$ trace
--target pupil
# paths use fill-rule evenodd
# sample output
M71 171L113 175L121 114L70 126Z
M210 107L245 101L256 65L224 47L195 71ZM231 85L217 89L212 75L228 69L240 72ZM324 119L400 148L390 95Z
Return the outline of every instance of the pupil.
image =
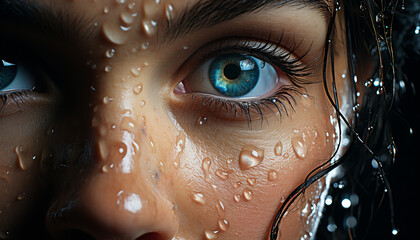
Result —
M238 65L234 64L229 64L225 67L224 72L225 77L231 80L237 79L240 75L241 73L241 69Z

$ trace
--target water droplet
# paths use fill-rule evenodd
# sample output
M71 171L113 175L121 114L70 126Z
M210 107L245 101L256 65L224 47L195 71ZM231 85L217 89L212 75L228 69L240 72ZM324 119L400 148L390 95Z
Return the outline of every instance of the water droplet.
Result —
M129 38L128 29L123 29L114 21L108 21L103 23L102 27L102 31L104 35L105 38L112 43L116 44L117 45L121 45L127 42L128 38Z
M122 120L120 128L121 128L121 130L133 133L135 130L135 126L136 128L134 120L129 117L124 117Z
M205 239L208 240L213 240L218 238L219 230L214 230L216 231L210 230L206 230L204 233Z
M392 234L394 235L398 235L399 233L399 229L394 228L393 230L392 228Z
M241 182L237 181L239 182L235 182L233 185L234 189L236 189L242 185Z
M371 87L374 81L373 79L370 79L365 82L365 87L369 88L370 87Z
M108 58L113 58L115 55L115 50L113 49L107 49L105 53L105 56Z
M112 70L112 66L110 65L106 65L104 69L106 73L107 71L107 73L110 72Z
M20 201L24 200L25 199L28 197L27 193L19 193L17 196L17 200Z
M263 161L264 157L264 150L258 148L252 145L249 145L244 147L240 153L239 158L239 165L241 170L246 170L254 167L258 165Z
M277 179L277 175L278 175L276 171L274 170L270 170L268 173L267 179L270 181L273 181Z
M165 3L165 11L166 19L169 20L172 18L173 18L174 10L173 5L172 5L169 3Z
M280 141L275 145L274 152L276 156L281 156L282 154L283 149L283 145L281 141Z
M108 153L109 155L107 144L105 139L102 139L98 140L97 144L99 155L99 156L102 160L106 160L108 157Z
M149 42L145 42L141 44L143 45L141 46L143 50L145 50L149 48L150 44Z
M207 180L211 178L209 174L209 172L212 162L210 158L204 158L202 163L202 167L204 174L205 179Z
M219 229L222 231L227 231L229 229L230 225L228 221L226 220L219 220L218 223Z
M135 18L137 15L136 13L125 12L121 12L120 17L121 21L125 24L127 25L131 25L134 22Z
M101 170L102 170L103 173L108 173L109 172L109 168L108 165L104 165Z
M105 96L103 99L103 103L106 104L108 104L114 100L112 97Z
M156 33L157 29L157 22L152 20L144 20L142 23L142 28L146 36L150 37L154 35Z
M134 2L132 2L128 4L127 7L129 10L133 10L135 7L136 3Z
M197 122L198 125L201 126L208 124L207 123L207 119L208 121L207 117L200 117Z
M143 88L142 84L137 84L139 85L134 86L133 91L134 94L138 95L142 92Z
M107 7L104 7L103 12L104 14L108 14L109 12L109 7L105 6Z
M189 46L188 45L184 45L183 48L183 50L188 50L189 48Z
M30 167L31 163L30 161L26 161L24 158L24 147L20 145L15 147L15 152L17 156L18 163L21 170L26 170Z
M248 178L247 181L250 186L255 186L256 183L256 179L254 178Z
M377 14L375 17L376 22L381 22L382 20L382 14Z
M383 94L384 90L384 89L385 88L381 87L377 89L376 94L379 95Z
M253 192L251 190L247 189L246 188L243 192L243 197L244 195L245 200L249 201L253 199Z
M202 205L205 205L206 202L203 194L198 192L193 192L192 195L192 199L193 201Z
M117 0L115 1L119 4L124 4L126 0Z
M143 100L140 102L140 106L143 107L146 105L146 102L147 101Z
M233 198L235 202L238 202L236 203L240 202L241 196L239 194L235 194Z
M229 175L230 174L226 171L219 169L218 168L215 172L215 173L219 178L223 180L227 180Z
M50 127L47 131L47 135L49 136L53 136L55 132L55 129L51 127L51 129Z
M140 76L141 68L142 67L132 67L130 71L133 76L136 77Z
M300 158L305 158L307 154L307 150L304 144L304 142L302 138L300 137L293 137L291 140L292 147L296 155Z

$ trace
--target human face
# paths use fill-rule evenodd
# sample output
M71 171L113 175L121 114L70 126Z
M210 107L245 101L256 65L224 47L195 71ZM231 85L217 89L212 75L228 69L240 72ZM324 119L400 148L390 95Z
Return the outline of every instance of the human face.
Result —
M328 1L270 1L156 0L36 0L28 2L0 0L0 61L0 93L2 97L0 119L0 238L23 237L30 222L31 234L43 234L44 224L49 237L60 239L66 237L79 239L87 236L100 239L267 239L273 218L286 197L299 185L314 168L330 160L335 150L338 135L334 109L329 102L322 83L322 62L329 18ZM294 239L311 234L321 194L327 187L323 178L305 193L283 220L280 230L282 239ZM345 53L336 55L335 64L339 100L346 100L345 76L346 57ZM341 29L337 27L338 48L345 49ZM333 78L328 74L327 83Z

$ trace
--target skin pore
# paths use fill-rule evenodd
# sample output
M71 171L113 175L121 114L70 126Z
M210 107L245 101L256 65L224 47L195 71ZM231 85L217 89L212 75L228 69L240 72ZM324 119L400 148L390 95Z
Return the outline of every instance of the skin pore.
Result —
M337 142L337 123L334 111L326 96L322 82L322 62L329 19L328 4L321 1L266 1L273 3L259 4L255 2L179 0L48 0L14 1L0 0L0 44L0 60L18 65L18 71L26 68L33 82L15 91L0 89L3 106L0 115L0 238L17 237L27 220L45 222L50 236L59 239L66 235L84 234L99 239L267 239L273 219L281 203L305 178L311 170L332 158ZM209 82L207 62L223 54L248 54L272 66L279 80L250 99L225 97L216 91ZM312 231L306 220L314 217L321 194L325 188L325 178L310 187L293 206L281 225L281 239L297 239ZM346 88L346 57L343 51L334 58L339 99L344 103L350 94ZM336 27L336 49L346 49L342 35L343 29ZM270 53L284 60L282 65L273 63ZM247 10L243 12L228 10L229 6ZM211 7L225 2L231 3L221 7ZM308 211L308 203L316 207Z

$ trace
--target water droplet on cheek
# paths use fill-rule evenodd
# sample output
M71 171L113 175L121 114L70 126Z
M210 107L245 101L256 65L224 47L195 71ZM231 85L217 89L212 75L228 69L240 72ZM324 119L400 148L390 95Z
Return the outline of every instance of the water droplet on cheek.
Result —
M203 194L198 192L193 192L192 195L192 200L195 202L200 204L201 205L205 205L206 202Z
M245 189L243 193L244 199L248 201L252 200L253 198L253 192L251 190L247 189Z
M245 146L240 153L239 158L239 165L241 170L246 170L254 167L258 165L263 161L264 157L264 150L258 148L252 145L248 145L250 146Z
M218 168L215 172L215 173L219 178L223 180L227 180L229 176L229 173L226 171L219 169Z
M235 194L233 198L236 203L239 203L241 198L242 197L238 194Z
M107 51L106 49L105 56L108 58L113 58L115 55L115 50L113 49L108 49Z
M210 158L207 158L203 159L202 165L202 169L204 174L204 178L207 180L210 179L209 170L210 172L210 167L212 163L211 159Z
M291 140L292 147L296 155L300 158L305 158L307 154L307 150L303 140L301 137L293 137Z
M133 89L133 93L137 95L138 95L142 92L143 88L142 84L140 84L136 85Z
M211 230L207 230L204 232L204 236L206 240L213 240L218 238L219 236L219 230L214 230L216 231Z
M230 225L228 221L226 220L219 220L218 225L220 230L223 231L227 231L229 229Z
M276 156L281 156L283 151L283 146L282 142L279 142L275 145L274 152Z
M273 181L277 179L277 175L278 175L276 171L274 170L270 170L268 173L267 179L270 181Z
M197 123L199 126L203 126L206 125L208 120L207 117L200 117L197 122Z
M31 166L32 162L32 161L29 160L24 158L24 147L20 145L18 146L16 146L15 151L17 158L19 166L21 170L26 170Z

